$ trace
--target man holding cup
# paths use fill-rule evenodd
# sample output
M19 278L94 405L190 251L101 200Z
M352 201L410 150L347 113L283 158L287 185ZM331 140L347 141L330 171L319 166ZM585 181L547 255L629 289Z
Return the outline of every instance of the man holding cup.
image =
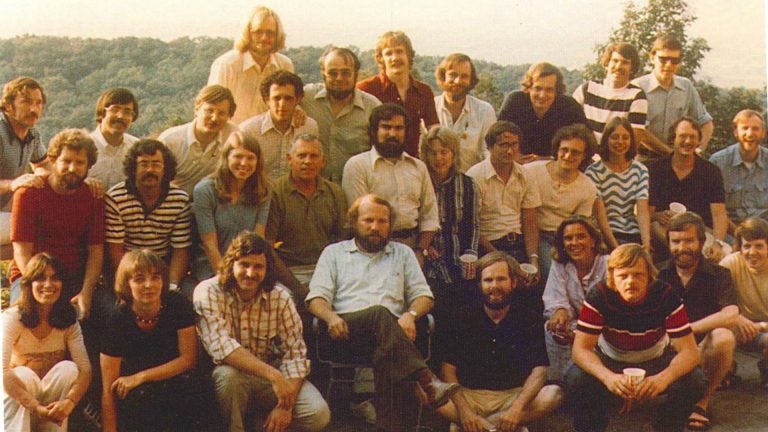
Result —
M659 405L654 428L658 430L681 430L693 406L704 394L706 387L704 375L698 367L699 355L685 310L679 298L669 285L655 279L656 273L649 254L638 244L629 243L618 247L609 255L606 280L588 292L580 314L573 346L573 364L566 377L569 400L573 402L574 428L577 432L605 430L608 422L607 413L613 402L623 403L630 408L632 401L642 403L663 393L668 396L665 402ZM639 368L645 370L645 377L637 385L632 385L629 377L624 374L624 368Z

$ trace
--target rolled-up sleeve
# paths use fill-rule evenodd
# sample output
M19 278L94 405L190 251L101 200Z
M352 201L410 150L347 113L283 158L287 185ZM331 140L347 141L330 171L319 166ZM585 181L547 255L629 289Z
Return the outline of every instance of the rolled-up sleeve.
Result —
M216 364L221 364L225 358L242 346L231 334L231 324L226 318L225 313L227 306L227 299L219 289L215 277L199 284L195 289L193 299L195 311L200 317L197 326L198 332L204 347Z

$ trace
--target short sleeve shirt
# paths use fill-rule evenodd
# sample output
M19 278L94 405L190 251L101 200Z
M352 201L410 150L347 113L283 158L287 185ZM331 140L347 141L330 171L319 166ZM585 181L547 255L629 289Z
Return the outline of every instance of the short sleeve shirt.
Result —
M696 271L684 287L677 273L674 263L670 261L661 264L658 278L670 284L685 303L688 316L691 321L697 321L718 312L724 307L737 304L737 299L733 281L729 271L723 267L712 263L702 257Z
M45 159L47 150L42 141L39 132L33 128L29 130L27 137L23 140L19 139L14 133L6 116L5 113L0 113L0 179L5 180L10 180L15 179L25 173L30 163L40 163ZM0 211L9 211L9 207L12 200L12 194L0 195Z

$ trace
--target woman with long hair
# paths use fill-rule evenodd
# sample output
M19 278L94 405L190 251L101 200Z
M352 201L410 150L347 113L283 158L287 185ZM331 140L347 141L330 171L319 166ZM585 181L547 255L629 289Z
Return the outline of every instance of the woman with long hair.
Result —
M197 343L195 333L196 315L190 302L179 293L169 291L168 267L158 255L146 249L131 251L125 254L118 267L115 280L115 290L118 300L117 310L110 318L102 341L100 359L102 378L102 419L104 432L125 431L195 431L195 422L200 411L199 387L193 370L197 356Z
M91 380L91 369L75 310L67 296L63 295L63 268L60 262L47 253L40 253L31 258L21 279L21 295L16 305L3 313L3 370L5 431L67 431L67 419L86 391Z
M587 292L606 276L607 249L599 231L589 219L580 215L574 215L564 220L557 229L554 240L553 263L546 284L543 296L545 324L545 341L550 361L549 378L553 380L562 380L567 369L571 362L571 347L577 320Z
M607 124L598 149L601 160L592 163L587 169L585 173L597 186L600 198L595 207L595 216L609 246L614 249L618 244L632 243L642 244L646 250L650 251L651 243L650 226L648 169L641 163L634 160L637 150L637 145L631 124L626 118L616 117Z
M193 205L198 231L206 259L195 269L195 275L199 281L210 277L218 271L222 255L232 240L241 232L245 230L253 231L264 237L271 196L269 185L263 171L263 161L261 147L256 138L238 131L231 134L226 141L215 171L212 175L198 183L194 190L194 201Z

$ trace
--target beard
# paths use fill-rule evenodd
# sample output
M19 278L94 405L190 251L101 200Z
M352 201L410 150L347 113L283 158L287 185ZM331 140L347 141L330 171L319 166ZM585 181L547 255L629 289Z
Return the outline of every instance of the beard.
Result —
M353 87L349 89L333 89L326 85L326 91L328 96L332 99L336 100L340 100L344 99L348 97L354 93L355 88Z
M677 267L684 268L690 268L695 266L699 262L702 257L700 251L699 253L686 251L684 252L677 252L672 254L673 261Z
M71 173L60 174L54 174L55 182L63 187L68 190L74 190L78 188L83 185L85 177L81 177L76 174Z
M375 253L381 251L386 245L389 241L389 236L383 236L377 233L365 234L358 232L360 231L355 230L355 235L354 237L357 244L363 251L371 253Z
M505 295L499 300L491 300L489 296L484 295L484 304L486 308L493 310L499 310L503 309L508 306L512 303L513 297L512 293L508 293L510 294Z
M404 144L393 137L389 137L383 142L376 142L374 146L380 155L386 158L393 158L400 157L404 151Z

